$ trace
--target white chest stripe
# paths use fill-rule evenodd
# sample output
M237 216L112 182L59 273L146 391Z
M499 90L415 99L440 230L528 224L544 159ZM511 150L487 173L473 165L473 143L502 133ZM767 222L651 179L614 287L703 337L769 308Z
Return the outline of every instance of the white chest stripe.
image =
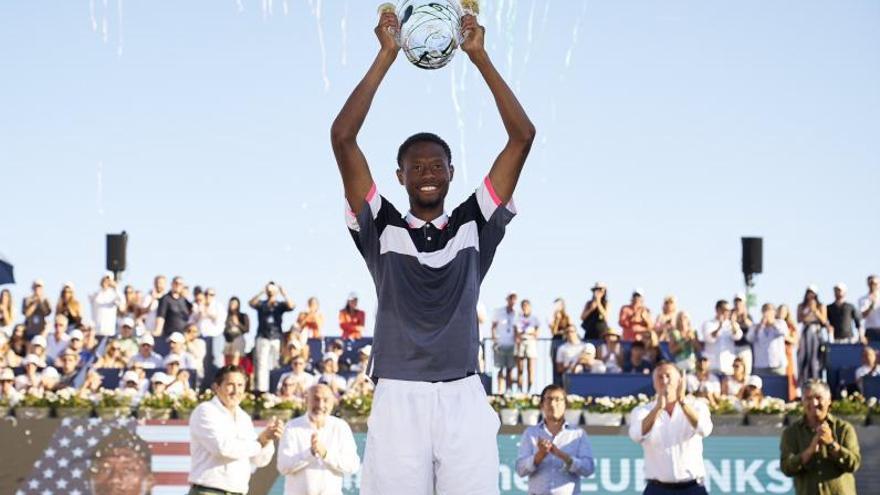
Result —
M380 237L380 255L390 252L416 257L420 264L435 268L444 266L454 259L461 250L472 247L479 250L479 242L476 221L470 221L460 226L453 238L449 240L443 249L428 253L418 252L407 229L390 225L386 227Z

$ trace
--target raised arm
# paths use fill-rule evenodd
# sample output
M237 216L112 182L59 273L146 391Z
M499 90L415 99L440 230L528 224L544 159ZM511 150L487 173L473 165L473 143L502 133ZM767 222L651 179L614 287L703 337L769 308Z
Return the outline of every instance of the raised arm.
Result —
M353 212L358 214L373 184L373 180L366 159L357 143L357 136L363 124L379 85L396 58L399 48L390 30L398 26L397 16L392 12L384 12L381 16L375 31L380 43L380 50L366 74L350 95L331 126L331 144L342 178L347 201Z
M461 47L480 72L494 98L509 139L496 159L489 173L489 177L496 194L504 205L510 200L535 137L536 130L512 91L495 68L485 50L484 43L485 30L471 14L462 17L461 27L466 37Z

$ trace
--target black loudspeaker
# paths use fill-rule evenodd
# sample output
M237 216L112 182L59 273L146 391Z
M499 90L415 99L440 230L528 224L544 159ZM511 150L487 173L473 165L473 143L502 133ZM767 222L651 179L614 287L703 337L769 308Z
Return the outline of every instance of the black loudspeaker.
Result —
M121 272L126 269L126 258L127 234L124 230L121 234L107 234L106 239L106 269L115 273Z
M747 275L762 273L762 265L763 239L756 237L741 237L742 245L742 272Z

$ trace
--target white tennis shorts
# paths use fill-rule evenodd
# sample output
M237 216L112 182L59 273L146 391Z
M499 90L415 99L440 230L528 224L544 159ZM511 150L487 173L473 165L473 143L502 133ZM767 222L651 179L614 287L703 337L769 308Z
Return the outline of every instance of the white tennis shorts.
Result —
M368 433L361 475L361 495L498 495L499 457L497 443L497 434L500 424L498 417L489 404L479 376L475 375L454 382L438 383L380 379L375 390L371 413L368 422Z

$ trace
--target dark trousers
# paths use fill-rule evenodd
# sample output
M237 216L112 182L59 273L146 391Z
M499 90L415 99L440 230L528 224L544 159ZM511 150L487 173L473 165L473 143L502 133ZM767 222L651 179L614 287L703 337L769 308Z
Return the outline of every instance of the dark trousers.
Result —
M866 332L865 336L868 341L875 342L880 341L880 328L866 328Z
M665 486L649 481L643 493L645 495L709 495L704 485L695 483L689 486L676 487L667 485Z

